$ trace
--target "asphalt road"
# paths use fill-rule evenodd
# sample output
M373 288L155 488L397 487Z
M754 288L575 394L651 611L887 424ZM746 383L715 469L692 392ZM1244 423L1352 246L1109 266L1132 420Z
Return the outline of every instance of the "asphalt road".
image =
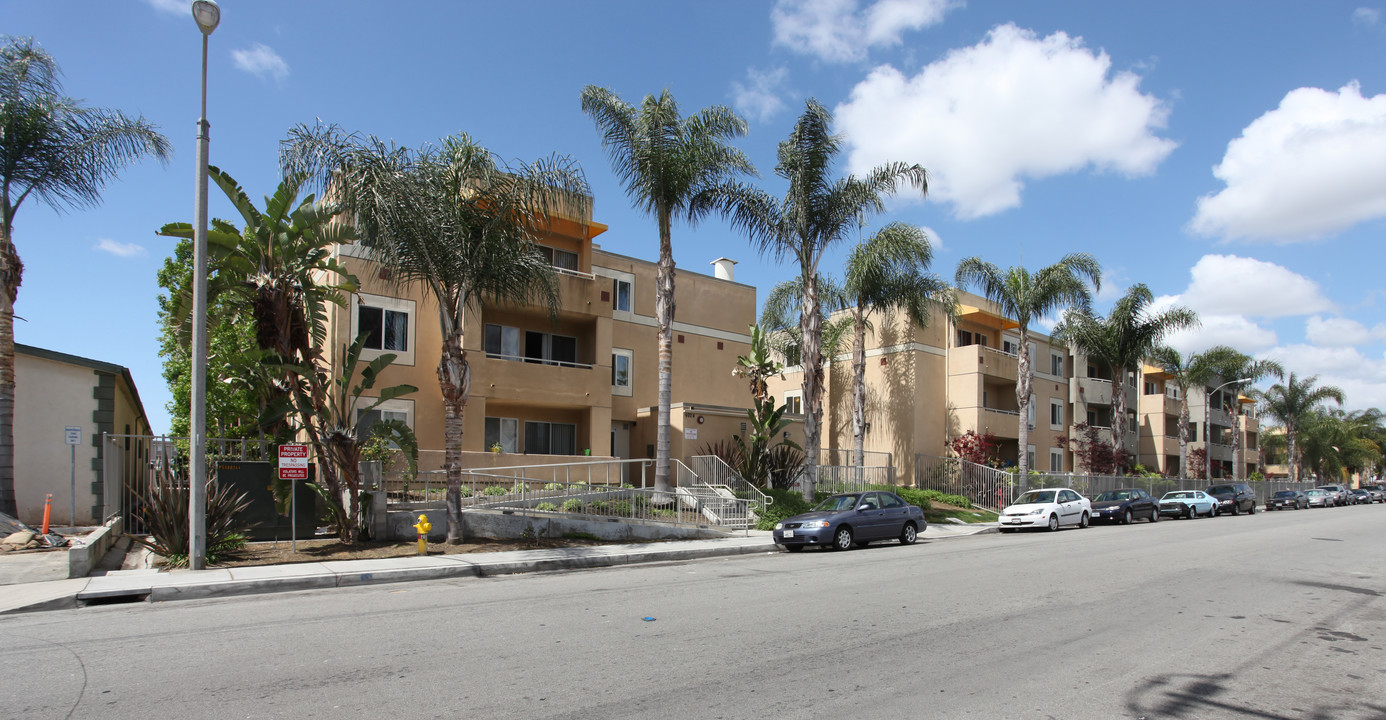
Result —
M757 718L1316 718L1342 720L1386 718L1386 505L980 537L832 553L770 554L672 564L172 603L107 606L0 618L0 718Z

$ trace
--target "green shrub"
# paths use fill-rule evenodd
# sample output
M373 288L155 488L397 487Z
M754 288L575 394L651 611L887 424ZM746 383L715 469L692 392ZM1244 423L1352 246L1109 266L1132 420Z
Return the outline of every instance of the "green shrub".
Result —
M498 496L507 494L507 489L500 486L493 485L485 488L482 492L483 495L488 496Z
M973 507L971 502L965 497L958 495L945 493L935 490L921 490L922 496L927 500L955 506L960 508L969 509Z
M930 500L924 491L914 488L899 488L895 491L905 502L919 507L926 512L931 511L931 505Z
M592 513L605 513L609 507L605 501L593 501L586 504L586 511Z
M553 482L545 484L543 489L546 491L559 491L564 489L564 485L561 483Z
M1265 476L1260 472L1262 471L1257 470L1252 473L1247 480L1254 482L1258 482L1265 481Z
M460 488L460 497L465 498L473 496L473 489L470 487L464 486Z
M628 517L632 516L632 504L627 501L616 501L611 503L610 509L612 514L623 517Z
M777 489L767 489L766 494L773 498L773 503L759 512L756 528L760 530L772 530L776 524L785 518L809 511L810 507L799 492L793 490Z
M551 512L555 511L559 508L552 503L548 502L544 502L536 505L534 509L542 511Z
M561 505L563 511L573 513L582 511L583 504L581 500L576 498L572 498L563 502L562 507Z
M510 488L509 493L512 494L523 494L529 492L530 487L527 483L517 482Z

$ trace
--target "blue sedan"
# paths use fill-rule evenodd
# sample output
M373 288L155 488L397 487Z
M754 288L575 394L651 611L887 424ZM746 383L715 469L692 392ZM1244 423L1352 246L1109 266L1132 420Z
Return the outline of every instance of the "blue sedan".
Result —
M1159 509L1160 514L1176 517L1184 517L1192 519L1202 515L1209 517L1215 517L1218 513L1218 499L1202 491L1172 491L1165 494L1160 500Z
M810 545L826 546L836 550L844 550L878 540L898 539L904 545L912 544L927 525L921 508L909 504L892 492L871 491L833 495L818 503L810 512L790 517L776 524L772 534L775 544L790 552L797 552Z

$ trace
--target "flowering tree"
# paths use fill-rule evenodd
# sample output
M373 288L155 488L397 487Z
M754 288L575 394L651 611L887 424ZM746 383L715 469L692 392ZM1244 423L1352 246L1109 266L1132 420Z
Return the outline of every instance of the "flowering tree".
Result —
M989 432L979 435L974 431L970 430L965 433L951 439L948 443L948 447L959 458L973 463L985 465L995 465L998 460L997 453L999 443L994 435Z

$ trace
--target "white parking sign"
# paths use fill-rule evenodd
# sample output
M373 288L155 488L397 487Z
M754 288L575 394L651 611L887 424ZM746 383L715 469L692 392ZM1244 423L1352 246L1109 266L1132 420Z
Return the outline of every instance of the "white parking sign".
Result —
M71 445L79 445L81 442L81 426L65 426L65 443Z

